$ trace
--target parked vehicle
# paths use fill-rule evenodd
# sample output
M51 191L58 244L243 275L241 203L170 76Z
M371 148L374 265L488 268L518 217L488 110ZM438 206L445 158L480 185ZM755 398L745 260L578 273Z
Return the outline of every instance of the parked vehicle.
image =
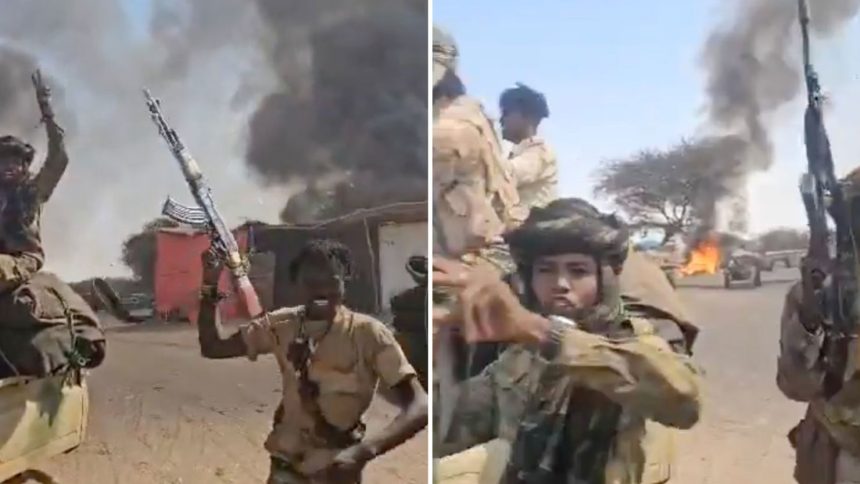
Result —
M783 251L771 251L763 253L764 265L764 269L768 271L773 271L777 263L782 263L786 268L799 267L801 258L805 255L806 251L804 250L785 250Z
M724 287L729 290L735 282L746 282L751 283L753 287L760 287L762 284L762 278L761 274L764 269L766 262L761 255L751 252L739 250L731 254L725 263L722 270L724 279Z

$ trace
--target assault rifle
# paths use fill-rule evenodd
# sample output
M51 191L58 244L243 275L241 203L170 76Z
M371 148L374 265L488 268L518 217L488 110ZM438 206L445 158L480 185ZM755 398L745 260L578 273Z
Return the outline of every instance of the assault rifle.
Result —
M160 101L154 98L148 90L143 91L151 117L174 157L179 164L191 192L197 204L196 207L185 206L168 197L161 212L171 220L210 232L215 247L226 257L226 264L231 273L235 287L241 302L250 317L258 317L263 311L258 296L249 278L236 241L217 209L209 187L198 165L175 131L168 125L161 111Z
M809 249L801 267L803 298L802 320L807 327L820 327L824 329L823 359L826 370L823 386L825 396L831 397L841 389L848 369L848 346L857 333L857 281L854 230L851 219L853 200L846 198L842 185L836 177L829 139L823 121L823 98L817 75L810 60L809 31L809 16L805 0L799 0L799 18L802 35L804 72L807 90L807 105L804 118L804 133L808 171L801 176L800 188L807 215L810 233ZM835 228L835 254L831 254L830 231L828 227L828 215Z

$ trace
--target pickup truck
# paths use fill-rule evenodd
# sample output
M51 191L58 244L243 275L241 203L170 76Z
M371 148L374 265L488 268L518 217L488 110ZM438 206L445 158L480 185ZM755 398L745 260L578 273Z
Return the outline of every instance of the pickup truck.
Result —
M764 263L763 270L772 271L775 267L776 263L781 262L786 268L795 267L799 267L801 258L806 254L806 250L785 250L781 251L768 251L763 254Z
M754 287L760 287L762 284L761 272L765 269L767 262L761 254L741 250L737 250L730 255L725 262L722 269L724 280L724 288L729 289L734 282L743 281L751 282Z

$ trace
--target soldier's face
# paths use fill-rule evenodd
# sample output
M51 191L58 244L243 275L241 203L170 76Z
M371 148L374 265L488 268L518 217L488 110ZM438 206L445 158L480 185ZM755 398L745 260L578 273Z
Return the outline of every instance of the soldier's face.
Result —
M310 260L303 263L298 275L299 287L302 299L305 303L306 307L314 317L323 319L331 316L335 313L337 308L342 302L344 294L344 282L343 277L336 273L327 261L318 261Z
M519 111L503 110L500 120L503 138L508 141L515 143L522 141L527 135L529 122Z
M593 257L583 254L563 254L538 258L533 265L531 279L532 289L543 311L550 314L571 317L579 310L594 306L598 301L598 289L597 266Z
M26 174L26 169L25 165L20 157L16 155L6 154L0 154L0 183L5 184L17 183L17 182L21 181Z

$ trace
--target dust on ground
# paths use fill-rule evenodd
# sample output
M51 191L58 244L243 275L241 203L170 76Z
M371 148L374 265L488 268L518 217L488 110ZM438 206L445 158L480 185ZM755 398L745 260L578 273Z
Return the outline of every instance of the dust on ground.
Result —
M108 357L105 364L93 371L88 378L91 403L88 434L83 445L71 453L53 458L39 468L56 478L60 484L248 484L265 482L270 461L262 443L271 427L281 388L279 372L273 358L262 358L255 363L241 358L230 360L207 360L200 356L195 331L189 326L120 325L108 324ZM427 474L427 435L422 432L402 446L370 463L364 474L366 482L425 483ZM376 398L367 416L368 434L372 435L397 415L397 409L381 398Z
M729 290L723 289L721 276L696 276L680 281L679 286L681 296L702 330L693 357L704 367L706 391L702 420L691 431L681 432L677 443L678 467L671 483L686 484L784 484L793 482L794 454L785 435L802 418L805 405L787 400L776 387L776 364L779 346L779 320L785 295L791 283L799 278L798 269L781 269L764 274L762 287L754 288L740 284Z

